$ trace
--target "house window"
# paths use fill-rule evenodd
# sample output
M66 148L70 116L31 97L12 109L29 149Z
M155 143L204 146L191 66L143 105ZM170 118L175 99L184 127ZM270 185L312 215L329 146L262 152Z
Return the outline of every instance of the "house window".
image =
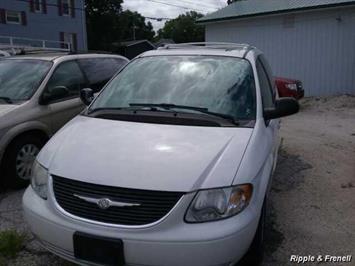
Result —
M62 32L60 33L61 37L60 36L62 43L63 41L62 48L68 48L72 51L76 51L77 49L77 35L76 33L72 33Z
M21 12L15 11L11 11L7 10L6 13L6 23L11 24L22 24L21 15L22 17Z
M69 0L62 0L62 14L66 16L70 16L71 14L71 1Z
M34 11L37 13L41 13L42 11L42 0L34 0Z

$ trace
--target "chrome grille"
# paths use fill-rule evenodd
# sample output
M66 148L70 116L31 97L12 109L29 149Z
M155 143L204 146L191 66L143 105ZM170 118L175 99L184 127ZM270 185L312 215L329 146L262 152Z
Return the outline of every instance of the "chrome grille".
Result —
M66 212L79 217L99 222L122 225L133 226L143 225L153 223L164 217L176 204L183 195L183 192L172 192L145 190L132 189L99 185L78 181L56 176L52 176L53 182L53 190L57 202ZM75 195L97 199L103 198L107 198L112 201L128 203L137 203L141 206L127 207L120 207L112 206L106 209L101 209L97 204L88 202L79 198Z

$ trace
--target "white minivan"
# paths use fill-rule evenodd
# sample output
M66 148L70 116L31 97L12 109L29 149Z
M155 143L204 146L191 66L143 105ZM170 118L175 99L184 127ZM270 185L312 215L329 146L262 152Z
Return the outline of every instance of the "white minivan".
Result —
M35 237L50 251L68 260L85 265L121 265L202 266L233 265L243 258L251 266L261 261L266 200L277 158L279 139L280 117L296 113L300 105L292 98L278 98L271 71L262 53L255 48L247 45L219 43L169 45L154 51L144 53L127 64L105 87L94 100L92 89L82 89L82 100L90 106L60 130L45 146L38 155L32 171L32 181L23 198L25 217Z

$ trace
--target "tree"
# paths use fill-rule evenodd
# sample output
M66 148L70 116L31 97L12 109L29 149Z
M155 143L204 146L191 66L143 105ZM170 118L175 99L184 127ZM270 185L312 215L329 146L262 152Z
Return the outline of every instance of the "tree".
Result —
M112 51L112 43L118 43L129 40L138 39L145 39L152 40L155 34L152 24L150 22L146 23L145 18L137 12L132 12L128 10L122 12L122 5L123 0L86 0L86 14L87 22L88 44L90 50L99 50Z
M118 22L118 18L122 10L121 3L122 5L123 0L86 0L85 5L87 24L88 43L89 49L94 50L108 50L111 43L117 39L118 39L119 33L116 31Z
M174 19L166 22L163 28L158 31L158 38L173 39L175 43L191 42L200 42L204 41L205 36L205 32L204 27L196 24L196 20L202 17L203 15L194 11L190 11L185 14L181 15Z
M139 13L130 11L131 10L127 10L122 12L119 18L119 22L120 40L124 41L127 40L134 40L134 39L138 40L142 39L153 40L155 33L152 26L151 22L146 22L145 18Z

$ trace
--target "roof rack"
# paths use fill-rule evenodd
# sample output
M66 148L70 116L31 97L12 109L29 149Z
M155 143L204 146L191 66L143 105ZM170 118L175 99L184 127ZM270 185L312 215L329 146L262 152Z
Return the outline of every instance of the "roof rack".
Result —
M183 49L187 47L192 48L199 48L203 47L211 49L219 49L230 50L243 49L247 49L251 47L249 44L243 44L224 42L193 42L189 43L171 44L166 44L158 49Z
M72 51L70 42L66 42L47 40L35 39L15 37L9 36L0 36L0 54L6 56L25 54L32 53L55 52L68 52Z

